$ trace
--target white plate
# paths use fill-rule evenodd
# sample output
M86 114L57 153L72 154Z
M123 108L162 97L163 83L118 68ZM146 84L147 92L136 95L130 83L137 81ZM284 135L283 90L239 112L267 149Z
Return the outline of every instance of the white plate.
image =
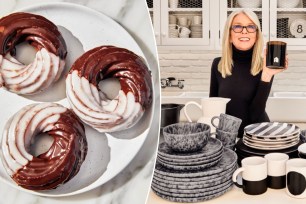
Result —
M288 148L294 146L299 143L299 140L285 145L266 145L251 143L247 141L243 138L243 143L247 146L255 149L264 150L279 150Z
M268 137L260 137L250 136L245 134L244 133L243 138L245 138L251 141L255 142L272 143L270 144L275 143L284 143L289 141L294 140L299 138L299 133L294 135L282 137L274 137L276 138L270 137L272 138Z
M273 138L278 137L282 137L294 135L298 133L300 133L300 129L296 126L293 124L284 123L274 122L265 122L261 123L258 123L249 125L244 128L245 133L253 137L253 136L258 137L268 137Z
M68 182L54 190L44 191L32 191L24 189L16 185L14 181L9 177L0 162L0 180L1 180L16 188L33 194L54 197L67 196L82 193L99 186L105 183L114 177L126 167L135 156L143 144L147 136L151 124L155 106L153 101L151 108L145 112L144 117L133 127L125 131L109 134L105 134L99 133L86 125L86 132L88 143L88 154L78 174ZM112 19L98 12L88 8L74 4L64 3L48 3L23 9L22 11L38 14L44 16L57 25L62 26L69 30L72 34L80 40L85 51L101 45L114 45L120 47L126 48L143 57L144 55L138 45L128 32ZM45 92L50 93L26 98L12 93L0 88L0 94L1 98L0 103L1 110L0 125L0 137L2 137L3 128L9 117L26 105L37 102L51 100L50 95L57 97L65 92L63 85L64 79L63 80ZM68 47L68 51L72 56L76 56L73 46L69 39L65 39ZM69 107L66 97L61 99L52 101L63 105ZM68 70L74 59L69 59L66 67Z
M302 19L297 19L293 21L290 25L290 31L292 35L296 38L304 38L306 35L306 20Z
M274 140L275 141L270 140L266 141L267 140L258 140L250 139L249 137L245 136L243 138L244 140L249 142L252 143L258 144L269 145L273 146L274 145L285 145L289 143L294 142L298 140L299 140L299 136L295 136L295 137L289 140L282 141Z

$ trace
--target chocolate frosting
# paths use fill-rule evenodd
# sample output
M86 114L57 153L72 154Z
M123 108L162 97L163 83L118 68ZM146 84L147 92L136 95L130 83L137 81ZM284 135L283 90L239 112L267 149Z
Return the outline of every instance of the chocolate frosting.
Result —
M16 173L12 177L20 186L32 190L43 190L55 188L59 185L68 181L77 174L87 154L87 143L84 126L73 112L67 109L67 111L61 114L60 118L54 125L53 129L47 133L54 138L54 142L48 151L36 157Z
M70 73L71 73L75 70L77 70L80 77L84 77L92 84L99 89L98 84L101 80L109 78L118 78L120 83L121 87L125 94L132 92L135 97L135 101L140 103L144 108L148 107L152 100L152 89L151 74L147 67L139 56L130 51L126 49L112 46L101 46L88 51L78 58L71 68Z
M41 16L33 14L21 12L17 12L4 17L0 19L0 54L5 55L9 53L14 56L16 52L15 47L19 42L28 41L32 46L39 50L43 47L47 49L50 52L58 56L62 59L65 59L67 54L67 48L64 40L56 25L47 19Z

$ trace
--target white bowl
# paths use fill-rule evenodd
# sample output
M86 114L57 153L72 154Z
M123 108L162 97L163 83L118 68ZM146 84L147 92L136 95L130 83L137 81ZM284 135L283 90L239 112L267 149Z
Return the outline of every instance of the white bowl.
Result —
M277 4L278 8L296 8L300 2L300 0L278 0Z
M261 0L251 0L253 1L247 0L237 0L238 3L240 7L245 8L259 8L261 5Z

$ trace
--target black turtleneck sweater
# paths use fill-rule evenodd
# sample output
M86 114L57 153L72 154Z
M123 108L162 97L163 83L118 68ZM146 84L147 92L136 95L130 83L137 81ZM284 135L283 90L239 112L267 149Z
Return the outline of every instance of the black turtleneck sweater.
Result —
M268 98L272 84L272 79L270 83L261 81L261 72L255 76L251 75L250 71L251 69L252 55L253 49L245 51L241 51L237 49L233 45L233 62L232 75L223 79L221 74L218 70L218 65L221 58L215 58L212 64L211 74L210 91L209 97L223 97L232 99L227 103L226 113L239 118L243 120L239 130L239 137L242 137L244 128L246 126L253 123L264 122L268 122L269 120L267 113L265 112L266 102Z

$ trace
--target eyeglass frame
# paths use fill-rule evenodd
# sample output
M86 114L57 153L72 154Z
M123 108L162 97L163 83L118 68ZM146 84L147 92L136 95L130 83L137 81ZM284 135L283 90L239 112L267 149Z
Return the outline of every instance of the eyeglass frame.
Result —
M248 33L253 33L257 32L258 28L256 25L250 25L246 26L236 25L232 25L231 28L232 31L236 33L242 33L244 29L245 28ZM240 26L242 27L242 30L239 32L235 32L233 28L235 26ZM249 32L248 27L249 26L255 26L256 28L254 32Z

